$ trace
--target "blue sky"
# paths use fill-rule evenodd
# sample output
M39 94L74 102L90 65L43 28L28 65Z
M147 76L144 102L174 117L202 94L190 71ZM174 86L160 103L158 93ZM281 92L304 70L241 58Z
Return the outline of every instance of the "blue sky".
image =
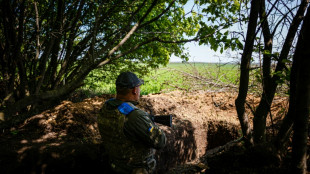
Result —
M210 47L206 45L201 45L199 46L198 42L190 42L192 43L187 43L185 46L188 50L184 52L188 52L190 57L189 58L189 62L203 62L216 63L221 62L223 63L228 62L232 62L236 60L232 58L235 57L236 57L236 53L232 53L231 51L230 56L225 50L222 54L218 51L216 52L210 49ZM180 62L183 60L182 59L173 55L172 55L170 59L170 62Z
M237 63L235 62L240 61L242 49L239 53L230 51L229 55L225 50L221 55L220 51L216 52L210 49L210 46L206 45L199 45L198 42L192 42L184 44L187 49L183 52L188 52L189 56L189 62L208 62L215 63L222 62L220 63L232 62ZM283 27L273 28L278 25L270 25L271 29L272 30L276 29L276 36L273 41L274 47L273 52L277 52L281 51L281 46L285 36L288 30L289 25L285 25L284 22ZM287 4L280 3L279 5L281 13L285 14L287 13L290 18L293 18L295 13L298 8L296 8L300 2L298 1L295 2L293 1ZM187 13L191 10L195 0L189 0L187 4L184 7L185 13ZM243 31L245 37L245 32L248 24L243 24L243 28L241 30L238 25L233 26L230 30L239 31ZM270 23L276 23L282 20L282 16L279 14L272 18L270 16ZM169 62L181 62L182 59L173 55L172 56ZM257 54L256 56L251 55L254 57L255 62L259 62ZM268 2L267 9L271 8L271 4ZM293 11L289 11L286 6L290 9L293 9ZM199 9L195 8L193 9L197 11ZM260 33L256 36L261 36Z
M206 45L199 45L198 42L192 42L184 44L186 49L187 47L187 51L185 50L183 51L189 53L189 62L209 62L213 63L224 62L231 62L235 60L231 57L233 56L236 57L236 53L232 53L235 55L227 55L226 51L225 50L222 54L218 51L216 52L210 49L210 46ZM187 13L191 10L194 3L194 2L195 1L191 0L184 6L185 13ZM173 55L172 55L170 59L170 62L180 62L183 60L182 59ZM196 10L197 11L199 9L194 8L194 10Z

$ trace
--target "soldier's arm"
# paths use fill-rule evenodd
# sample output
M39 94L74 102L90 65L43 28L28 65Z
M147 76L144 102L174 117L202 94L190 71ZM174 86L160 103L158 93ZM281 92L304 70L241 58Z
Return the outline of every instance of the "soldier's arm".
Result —
M131 138L136 141L142 141L151 147L156 149L160 149L164 147L166 143L166 137L164 133L158 126L154 124L146 112L144 112L141 110L135 110L127 116L128 118L124 126L124 131L125 135L129 138Z

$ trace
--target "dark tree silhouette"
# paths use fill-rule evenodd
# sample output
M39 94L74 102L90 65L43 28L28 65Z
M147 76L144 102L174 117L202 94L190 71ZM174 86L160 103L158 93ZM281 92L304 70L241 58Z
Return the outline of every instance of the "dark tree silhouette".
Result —
M308 130L308 122L310 114L310 52L310 32L309 34L310 26L310 6L307 10L307 14L304 20L302 27L301 32L299 36L297 45L295 53L293 59L293 67L292 74L291 78L296 78L295 84L292 84L296 90L295 111L293 114L294 125L293 128L294 133L293 136L293 161L294 173L307 173L307 152Z

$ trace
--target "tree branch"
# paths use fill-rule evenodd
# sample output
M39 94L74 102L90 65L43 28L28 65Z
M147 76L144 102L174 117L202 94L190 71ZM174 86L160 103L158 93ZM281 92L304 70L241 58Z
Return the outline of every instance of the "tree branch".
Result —
M74 40L76 37L77 29L74 29L72 28L76 28L78 25L78 20L81 16L82 8L83 8L85 4L85 0L82 0L79 5L77 12L77 13L74 14L73 19L74 20L70 20L69 24L68 24L72 29L70 32L69 37L67 41L66 50L66 55L63 60L61 64L61 67L57 75L56 76L54 81L55 81L52 87L53 89L57 87L60 83L62 77L65 73L68 67L71 63L77 56L77 54L72 54L77 50L84 50L83 44L86 44L90 40L93 35L91 34L87 37L86 37L80 42L78 44L75 48L77 48L73 50L73 44Z
M37 7L37 2L34 2L35 11L36 17L35 16L36 22L36 53L35 60L38 60L40 52L40 34L39 19L39 15Z
M63 16L65 8L63 0L59 0L61 1L58 1L57 11L57 15L55 21L54 20L55 23L53 27L53 31L50 34L50 41L47 48L44 52L40 60L39 70L40 72L40 77L36 87L35 94L38 94L41 87L43 83L44 77L45 79L47 61L54 46L58 46L59 44L63 26Z
M145 19L155 6L156 5L158 0L154 0L153 2L141 19L137 22L125 36L117 45L110 50L104 58L104 62L109 59L109 57L125 43L131 36L139 27L140 25ZM98 53L98 55L102 54L103 53L105 49L101 49ZM100 64L99 62L99 66L102 66L101 62Z
M24 64L24 59L21 54L21 47L23 42L24 32L24 27L25 9L25 0L24 0L21 2L20 9L21 13L19 17L18 35L17 42L15 50L15 56L14 56L17 60L18 70L20 81L19 88L20 96L18 97L23 98L26 94L26 90L27 76Z
M294 39L297 32L298 28L301 23L302 19L303 21L304 14L306 10L309 3L309 0L302 0L302 1L296 14L291 24L287 34L286 37L285 41L282 48L279 58L276 68L275 72L279 72L282 71L285 66L284 60L287 60L288 55ZM272 77L272 81L275 82L280 78L279 76L275 75ZM276 85L275 83L273 86Z
M252 0L251 3L250 17L249 20L245 44L243 52L241 59L241 62L240 71L241 69L240 76L239 91L237 99L235 101L236 108L238 116L242 130L243 135L247 145L251 146L252 144L252 138L250 125L248 121L248 117L244 114L245 110L244 106L246 98L248 91L249 76L249 72L251 57L253 50L254 38L255 40L256 34L255 30L256 31L258 15L259 12L260 0Z
M141 28L153 22L158 20L161 16L167 12L175 2L177 0L173 0L165 10L160 14L154 18L142 24L140 27Z

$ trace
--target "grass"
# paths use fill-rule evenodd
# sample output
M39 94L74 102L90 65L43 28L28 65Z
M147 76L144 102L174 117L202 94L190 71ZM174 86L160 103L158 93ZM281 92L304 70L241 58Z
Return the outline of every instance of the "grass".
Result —
M147 75L143 77L145 84L141 86L141 93L142 95L158 93L163 93L175 90L175 89L189 91L196 90L209 90L222 88L226 85L236 86L239 78L238 66L233 64L223 64L201 63L171 63L164 67L160 67L159 69L153 70ZM90 91L98 95L103 94L115 94L115 88L114 81L116 80L112 80L109 82L103 82L99 80L92 80L92 85L87 85L82 88L82 90Z
M152 71L148 76L144 77L146 83L142 86L142 90L145 94L152 93L156 93L167 92L172 91L177 89L189 91L194 90L207 90L222 87L227 84L236 85L238 80L238 66L231 64L223 64L197 63L171 63L166 67L161 67L160 69Z

